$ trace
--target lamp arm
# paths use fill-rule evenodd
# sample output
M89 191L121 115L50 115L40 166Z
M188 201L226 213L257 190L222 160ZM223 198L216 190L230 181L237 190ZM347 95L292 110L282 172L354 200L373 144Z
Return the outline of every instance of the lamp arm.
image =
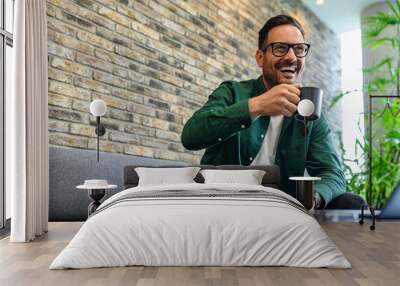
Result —
M100 116L97 116L96 118L97 128L96 126L97 142L97 162L99 162L99 135L100 137L99 133L100 135L99 129L100 131Z
M104 135L106 130L103 124L101 124L100 120L100 116L96 116L96 127L95 132L97 136L97 160L99 163L99 144L100 136L102 136Z

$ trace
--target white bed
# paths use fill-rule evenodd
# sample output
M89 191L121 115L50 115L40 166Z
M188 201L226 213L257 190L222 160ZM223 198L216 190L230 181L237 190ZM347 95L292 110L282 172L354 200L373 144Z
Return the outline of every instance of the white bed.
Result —
M301 208L295 199L279 190L262 186L234 184L206 184L192 183L151 186L140 186L128 189L117 194L105 201L94 215L87 220L72 240L50 265L50 269L105 267L136 265L157 266L276 266L350 268L351 265L314 218L306 210ZM178 194L170 197L146 197L146 193L161 193L176 190ZM215 195L216 192L231 194L226 196ZM195 192L203 195L198 197L189 195ZM260 197L251 194L261 192Z

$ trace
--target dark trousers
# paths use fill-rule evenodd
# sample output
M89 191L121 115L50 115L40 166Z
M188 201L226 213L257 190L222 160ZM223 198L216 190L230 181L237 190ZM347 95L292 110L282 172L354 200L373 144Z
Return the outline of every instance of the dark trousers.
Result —
M346 192L333 199L325 208L326 209L360 209L362 205L366 203L365 199L359 195L354 193Z

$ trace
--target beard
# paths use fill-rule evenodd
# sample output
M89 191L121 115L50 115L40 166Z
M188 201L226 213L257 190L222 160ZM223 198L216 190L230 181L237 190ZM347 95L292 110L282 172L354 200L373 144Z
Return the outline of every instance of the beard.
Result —
M263 70L263 77L264 81L267 85L267 89L271 89L273 87L279 84L277 79L276 74L268 72L264 69Z
M296 63L292 61L279 61L273 67L269 67L267 66L269 65L265 64L262 70L263 72L263 76L264 82L268 85L268 89L280 84L293 84L297 82L300 78L302 73L302 69L303 65L300 63ZM280 70L281 67L286 66L290 66L294 64L297 68L296 72L294 73L292 77L285 77Z

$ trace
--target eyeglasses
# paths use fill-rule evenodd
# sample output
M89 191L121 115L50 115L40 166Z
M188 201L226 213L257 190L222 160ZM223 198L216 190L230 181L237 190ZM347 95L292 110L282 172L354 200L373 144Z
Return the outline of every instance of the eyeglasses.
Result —
M273 43L267 44L264 48L260 49L264 52L268 49L269 46L271 46L273 55L277 57L282 57L286 55L289 51L290 48L292 48L296 57L302 58L306 56L308 53L311 44L303 43L290 44L288 43L275 42Z

